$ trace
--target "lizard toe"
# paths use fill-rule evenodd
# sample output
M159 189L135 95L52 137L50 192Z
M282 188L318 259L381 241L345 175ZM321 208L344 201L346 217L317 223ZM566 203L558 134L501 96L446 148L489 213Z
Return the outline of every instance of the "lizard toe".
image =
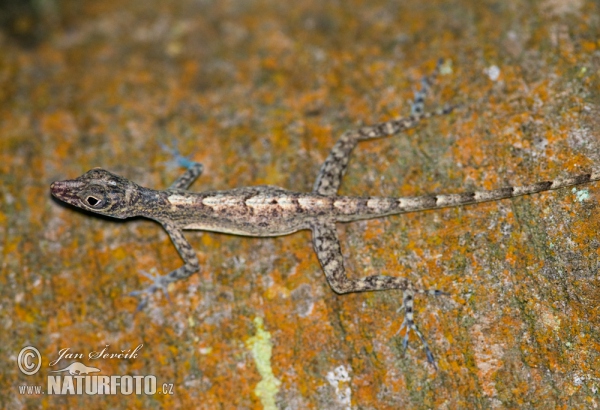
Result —
M171 304L172 302L168 292L168 286L167 275L162 275L150 273L146 271L140 271L140 273L150 279L153 283L144 289L130 292L130 296L140 297L140 301L135 311L143 310L148 304L149 296L158 290L162 290L165 297Z

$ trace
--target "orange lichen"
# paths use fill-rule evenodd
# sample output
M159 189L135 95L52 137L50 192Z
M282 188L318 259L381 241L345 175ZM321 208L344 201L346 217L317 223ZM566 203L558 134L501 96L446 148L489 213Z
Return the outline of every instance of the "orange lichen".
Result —
M160 381L176 383L174 396L134 397L19 397L23 407L85 406L102 407L261 408L253 389L261 378L242 343L255 332L251 319L260 315L272 336L272 372L280 381L280 407L331 408L337 402L325 375L339 364L351 369L351 406L371 408L567 407L597 407L598 355L595 263L598 258L597 184L515 200L400 216L339 228L351 277L380 273L407 277L420 285L449 291L449 297L416 299L417 321L438 359L440 371L433 373L414 334L406 353L397 332L401 321L399 292L338 296L329 288L312 249L309 232L263 240L187 232L203 266L200 274L169 289L172 303L157 293L146 311L134 313L136 300L127 294L147 283L138 270L165 272L182 264L168 237L155 224L137 221L114 223L65 208L48 198L48 183L100 165L155 188L167 186L179 171L162 166L168 156L157 145L175 138L181 151L206 164L206 171L192 189L215 189L261 183L309 190L317 168L340 133L355 125L407 114L413 88L439 57L452 58L452 71L438 78L426 108L459 101L465 105L450 116L435 118L399 137L359 144L342 188L344 194L409 195L491 188L589 171L596 160L598 125L593 106L600 84L593 56L600 44L590 33L596 32L598 5L589 0L562 15L534 2L496 5L461 3L449 8L443 3L349 1L345 6L313 1L284 5L264 0L241 7L228 1L207 5L191 2L143 4L114 0L77 5L77 20L66 19L36 47L23 49L3 36L0 60L0 176L0 242L3 258L1 281L10 356L27 343L37 343L47 358L68 345L77 350L145 345L139 360L101 363L103 374L155 374ZM28 380L8 363L0 374L2 386L16 386ZM495 81L483 71L494 64L501 72ZM15 401L0 400L0 407L14 407Z

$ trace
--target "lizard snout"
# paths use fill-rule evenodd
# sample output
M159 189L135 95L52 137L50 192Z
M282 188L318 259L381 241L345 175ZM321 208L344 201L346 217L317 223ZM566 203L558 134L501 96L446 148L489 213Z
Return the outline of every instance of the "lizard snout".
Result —
M73 180L67 180L63 181L56 181L51 184L50 189L53 196L63 201L73 204L77 197L77 193L80 189L84 187L85 183L79 181Z

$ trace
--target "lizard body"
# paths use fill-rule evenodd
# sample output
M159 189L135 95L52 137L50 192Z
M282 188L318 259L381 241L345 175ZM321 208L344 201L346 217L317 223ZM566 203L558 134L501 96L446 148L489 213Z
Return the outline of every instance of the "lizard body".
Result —
M99 168L92 169L74 180L58 181L51 184L51 194L61 200L84 210L122 219L139 215L158 221L170 236L185 264L165 275L153 277L154 283L146 289L133 294L144 295L138 309L147 303L147 295L158 289L165 290L168 284L186 278L199 271L200 266L195 252L183 235L182 230L203 230L240 235L264 237L286 235L304 229L312 229L314 250L330 285L335 292L342 293L395 289L403 291L404 320L402 327L408 329L403 339L406 347L409 331L414 331L423 343L428 360L435 366L435 360L426 342L414 322L413 299L416 293L440 295L442 291L419 289L406 278L381 275L374 275L357 279L347 278L335 224L410 212L465 205L514 197L600 180L600 171L558 180L541 182L520 187L507 187L496 190L402 198L336 196L351 153L358 142L394 135L414 127L423 119L452 112L452 107L429 113L422 112L423 98L428 89L430 78L423 79L422 90L416 94L411 115L406 118L390 121L345 132L334 146L321 168L312 192L303 193L272 186L259 186L195 193L187 190L191 184L202 172L202 164L187 161L188 169L167 190L155 190L143 187L125 178Z
M258 237L282 236L306 229L312 229L315 225L378 218L396 214L472 204L509 198L586 183L599 179L598 173L584 174L569 178L537 183L520 187L509 187L488 191L477 191L455 194L428 195L413 197L369 197L331 196L315 193L297 192L274 186L264 185L238 188L220 191L208 191L197 193L179 189L156 190L143 187L101 168L94 168L75 180L54 182L51 187L52 194L62 200L75 206L105 215L120 218L140 216L155 220L162 224L169 224L179 230L199 230Z

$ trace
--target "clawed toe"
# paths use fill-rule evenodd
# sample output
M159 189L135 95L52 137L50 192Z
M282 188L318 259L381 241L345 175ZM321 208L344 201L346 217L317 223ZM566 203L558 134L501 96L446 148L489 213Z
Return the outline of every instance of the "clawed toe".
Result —
M136 312L143 310L148 304L149 296L158 290L162 290L162 291L169 303L172 303L167 289L168 285L164 279L164 275L154 274L144 271L140 271L140 273L152 281L153 283L149 286L144 289L130 292L129 296L132 296L140 298L140 301L136 309Z
M187 156L183 156L177 147L177 145L175 141L172 146L163 143L159 143L163 151L169 154L174 157L170 160L162 162L167 166L178 167L182 167L188 169L194 166L197 163L190 159L191 155Z
M402 307L398 311L399 313L403 308L405 312L403 321L399 329L396 333L397 334L406 329L403 339L403 348L406 350L408 346L409 335L412 330L418 337L423 345L428 361L434 368L436 371L438 368L435 359L424 337L417 327L414 321L414 309L413 302L415 293L428 294L426 295L437 296L448 295L448 293L436 289L424 290L413 289L404 291L403 302Z
M408 346L409 336L411 330L418 336L424 348L428 362L433 366L436 371L439 370L435 359L425 339L414 323L405 317L403 322L396 334L400 333L404 329L406 328L406 332L403 338L403 348L406 350Z

